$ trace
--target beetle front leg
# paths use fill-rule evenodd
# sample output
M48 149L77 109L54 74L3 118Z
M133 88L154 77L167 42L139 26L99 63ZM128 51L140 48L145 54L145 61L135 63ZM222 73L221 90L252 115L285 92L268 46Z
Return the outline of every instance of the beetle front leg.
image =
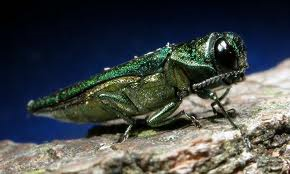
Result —
M221 110L224 116L227 118L234 128L239 129L242 135L244 143L248 149L248 150L251 149L252 146L248 136L244 134L243 133L241 129L233 122L228 114L228 112L226 112L219 99L216 94L216 93L211 91L209 94L210 98L214 100Z
M212 105L213 111L214 113L218 113L217 112L214 108L213 106L216 105L220 108L221 111L223 116L228 119L231 124L234 128L238 128L235 124L231 119L227 112L225 110L220 101L220 99L221 97L221 99L225 97L228 92L225 92L220 98L218 97L216 93L208 89L202 89L204 90L199 90L197 93L199 97L206 99L208 98L213 100L214 101Z
M209 98L213 100L214 100L214 104L217 105L218 105L219 109L220 108L223 115L224 116L228 119L232 126L237 129L238 127L236 125L231 119L228 113L224 108L220 101L220 100L216 94L215 92L209 91ZM215 112L217 112L216 109ZM214 109L213 105L212 106Z
M218 97L218 100L221 102L228 94L231 88L232 87L228 87L220 97ZM217 102L215 101L211 103L212 110L215 115L221 114L223 113L219 113L215 108L215 107L217 104ZM232 112L230 113L235 113L235 109L231 108L233 109L228 110L227 113Z
M250 148L252 147L249 139L247 135L245 135L241 129L233 122L228 114L228 112L226 112L220 101L219 97L216 94L216 93L207 89L203 89L205 90L199 90L197 94L201 97L204 98L208 98L212 99L221 110L224 117L226 117L234 128L239 129L240 133L241 132L243 139L244 143L248 149L252 149Z

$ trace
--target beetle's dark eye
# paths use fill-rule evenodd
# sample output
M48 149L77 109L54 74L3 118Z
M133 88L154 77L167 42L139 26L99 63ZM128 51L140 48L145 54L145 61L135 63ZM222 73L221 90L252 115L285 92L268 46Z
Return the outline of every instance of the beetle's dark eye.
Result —
M238 67L237 57L232 47L222 38L221 38L216 41L214 50L215 52L215 57L218 64L223 67L230 70L234 70L238 68L237 65Z

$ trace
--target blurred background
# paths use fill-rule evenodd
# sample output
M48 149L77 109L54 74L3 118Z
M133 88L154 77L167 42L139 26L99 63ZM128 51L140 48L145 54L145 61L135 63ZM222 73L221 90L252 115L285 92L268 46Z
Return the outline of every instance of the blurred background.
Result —
M179 0L158 2L140 1L134 3L129 1L102 3L98 1L64 1L60 2L46 1L31 1L11 2L7 5L1 4L0 49L0 69L1 73L0 98L0 140L9 139L19 142L34 142L39 143L59 139L68 139L84 137L88 130L94 125L81 125L64 123L45 118L31 117L26 111L26 105L29 100L45 95L102 71L104 67L111 67L129 60L135 55L140 55L164 46L167 42L178 43L202 36L210 32L234 31L242 36L246 43L248 50L248 56L250 67L248 74L273 67L285 58L290 57L290 6L287 1L219 1L198 1L188 2Z

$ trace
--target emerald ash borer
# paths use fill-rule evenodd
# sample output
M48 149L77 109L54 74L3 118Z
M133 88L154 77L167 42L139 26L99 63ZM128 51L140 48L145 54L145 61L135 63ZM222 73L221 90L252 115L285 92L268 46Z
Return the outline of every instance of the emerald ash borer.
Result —
M72 86L62 89L54 94L37 99L29 101L27 107L28 111L35 115L51 117L60 120L81 123L96 123L121 118L126 121L129 125L122 138L123 141L128 137L129 132L134 124L134 116L148 114L146 121L149 126L156 127L167 124L177 119L183 115L198 125L198 123L193 114L189 114L182 111L176 114L173 114L181 104L183 98L191 94L195 94L204 99L210 99L213 101L211 106L215 115L217 113L216 106L220 111L230 122L235 128L236 126L229 116L228 112L224 108L220 101L228 94L231 85L244 80L245 70L248 66L245 45L241 38L237 34L230 32L223 33L211 33L205 36L191 41L178 44L169 44L154 51L133 59L123 64L117 66L91 77ZM222 86L226 89L221 96L217 96L215 89Z

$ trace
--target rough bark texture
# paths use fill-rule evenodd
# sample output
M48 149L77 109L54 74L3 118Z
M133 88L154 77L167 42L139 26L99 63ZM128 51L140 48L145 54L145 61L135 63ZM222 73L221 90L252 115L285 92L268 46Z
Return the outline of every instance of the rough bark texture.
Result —
M187 120L181 120L163 128L153 129L147 127L139 121L139 127L134 129L130 138L122 143L114 143L127 126L123 123L112 123L90 130L88 138L65 141L55 141L44 144L19 144L8 140L0 142L0 173L122 173L290 173L290 62L290 58L274 68L267 71L248 76L246 81L234 86L228 97L226 109L235 108L237 113L233 119L242 131L233 129L225 118L201 119L202 128L193 127ZM182 108L189 112L195 112L200 118L212 115L209 101L202 100L194 96L191 96L183 102ZM249 138L253 149L248 150L240 133Z

